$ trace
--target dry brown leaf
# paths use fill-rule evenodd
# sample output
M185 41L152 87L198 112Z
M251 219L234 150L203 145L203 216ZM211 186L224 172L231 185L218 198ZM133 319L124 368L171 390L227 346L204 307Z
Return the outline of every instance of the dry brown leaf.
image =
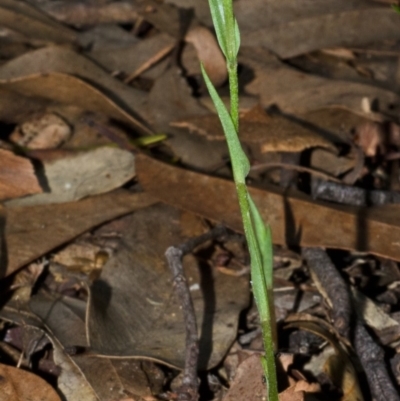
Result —
M61 401L55 390L47 383L42 378L24 370L15 368L15 367L0 364L0 375L1 379L0 386L0 401L24 401L32 399L40 401Z
M129 74L124 82L129 82L166 56L173 48L176 42L172 37L166 34L161 34L142 40L132 46L115 49L103 49L91 52L87 55L95 60L105 68L110 71L121 71Z
M28 206L44 204L70 202L78 200L88 196L104 193L120 187L135 176L134 156L131 152L118 148L105 146L86 151L68 151L62 150L37 152L31 153L42 163L43 171L43 177L46 181L48 191L21 199L17 199L7 202L7 206Z
M218 87L226 81L227 77L226 61L221 51L215 38L207 28L200 26L196 26L191 28L185 37L185 41L193 45L197 53L198 60L202 62L207 73L214 86Z
M246 359L238 366L236 374L228 392L222 401L259 401L264 400L267 392L264 380L264 371L263 371L259 354L253 354Z
M133 23L138 17L137 9L139 8L136 2L128 1L121 1L110 3L103 3L73 2L46 2L38 2L38 6L57 20L76 27L88 26L102 24L120 23L121 24Z
M382 124L371 122L366 122L366 123L359 125L356 130L354 140L357 145L362 149L367 157L374 157L379 150L384 154L385 138L385 133Z
M11 152L0 148L0 158L1 162L0 167L0 200L11 199L32 194L37 194L42 192L42 189L39 183L32 164L30 160L26 158L18 156Z
M10 0L0 0L0 24L11 29L21 33L29 40L38 40L47 43L72 43L76 41L77 37L75 32L62 25L50 18L48 16L26 2Z
M261 46L273 52L282 58L289 58L324 48L343 46L361 47L372 42L380 42L386 40L400 40L400 31L398 25L398 16L388 7L375 6L371 1L371 5L367 8L361 4L357 9L331 13L327 9L326 13L313 17L297 18L291 21L279 23L273 26L265 22L261 27L243 31L243 46Z
M6 231L5 240L7 256L8 265L2 267L6 275L10 274L26 264L52 250L56 247L76 237L82 233L102 223L135 210L155 203L155 199L146 194L134 194L124 191L117 191L89 198L81 201L62 204L25 207L9 207L6 211Z
M262 153L271 152L300 152L308 148L317 147L321 147L335 150L333 144L315 131L304 127L278 114L271 115L267 115L261 106L257 106L241 116L240 123L240 137L243 142L258 144ZM212 115L188 118L182 121L172 122L171 125L177 127L186 128L191 132L198 133L205 136L211 140L225 140L218 116Z
M246 86L246 90L252 94L260 96L261 103L265 108L275 105L287 113L304 113L326 107L344 107L360 114L369 114L363 105L367 101L369 105L375 102L379 103L379 111L393 116L400 107L400 96L393 92L373 86L350 81L336 80L316 76L299 71L280 62L273 56L259 47L242 47L239 57L242 63L253 69L256 78Z
M122 245L103 267L99 280L94 281L90 288L87 320L89 341L92 350L98 354L117 357L126 356L150 359L180 368L184 367L185 343L185 332L181 305L171 285L171 273L165 258L165 250L170 246L181 243L187 239L182 234L182 224L190 225L184 230L193 232L197 236L205 231L198 218L194 216L189 220L187 214L162 203L136 212L128 217L127 227L121 239ZM212 270L205 265L199 271L199 260L192 255L187 255L183 261L186 278L191 287L192 297L199 329L199 369L211 368L219 364L236 338L239 313L248 306L249 298L248 278L228 276ZM210 302L209 294L214 294Z
M170 122L176 119L183 119L195 115L204 115L209 113L191 93L191 89L177 68L171 67L159 78L155 82L149 95L148 101L151 106L149 111L151 124L159 131L171 134L166 143L172 148L174 155L180 158L182 162L195 168L205 169L211 168L217 164L221 164L223 157L227 153L225 143L214 144L203 138L198 135L188 136L186 132L170 126Z
M0 68L0 81L8 88L7 84L14 88L33 77L39 78L43 81L34 88L32 82L28 88L19 88L32 96L37 96L62 102L77 105L83 109L92 110L99 108L99 103L104 107L105 103L118 104L120 110L118 114L120 119L124 109L127 115L122 121L130 120L130 124L146 134L150 132L135 116L147 117L147 111L145 103L146 96L144 92L124 84L111 76L94 62L72 50L61 46L53 46L36 50L25 54L4 64ZM93 92L97 92L95 96L88 94L86 89L83 94L80 85L71 83L72 78L62 78L71 74L82 80L86 80L91 84L83 83L90 88L93 88ZM104 113L112 117L117 118L114 111L113 115ZM105 109L110 111L110 105ZM101 92L106 93L100 96Z
M264 221L271 225L274 243L308 246L318 246L351 250L359 250L393 259L400 260L400 243L396 240L400 235L400 226L399 213L388 207L372 208L358 208L334 205L322 202L316 202L306 195L291 190L284 194L282 190L272 187L261 189L250 187L249 192L258 206ZM137 176L144 189L164 202L177 206L215 221L223 223L235 230L243 231L234 183L230 181L185 170L160 162L141 154L135 158Z
M46 75L39 74L16 79L9 82L0 83L0 87L19 94L34 97L40 101L47 100L77 106L83 110L87 110L106 115L117 120L122 121L136 128L142 132L149 133L149 129L142 124L98 89L84 81L73 76L60 73L51 73ZM18 96L14 99L18 102Z

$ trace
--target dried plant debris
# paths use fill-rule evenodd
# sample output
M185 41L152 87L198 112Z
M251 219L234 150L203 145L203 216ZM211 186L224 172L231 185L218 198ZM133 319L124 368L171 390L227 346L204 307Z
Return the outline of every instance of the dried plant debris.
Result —
M229 110L227 70L212 24L207 0L120 0L100 1L0 0L0 288L0 353L3 393L14 399L25 399L25 390L37 398L71 401L174 400L182 396L185 356L189 354L182 308L174 289L178 278L171 277L165 255L166 248L209 238L182 259L184 283L194 307L193 344L199 335L199 364L191 358L190 382L194 399L236 401L260 399L265 393L259 357L262 345L258 316L250 295L249 264L226 145L216 113L201 76L200 60ZM400 308L400 217L400 96L400 21L389 0L302 0L234 0L234 10L240 28L242 46L239 53L240 139L252 165L246 182L264 220L271 225L274 244L274 302L279 335L279 359L280 401L319 399L364 400L399 399ZM220 224L228 236L213 238Z
M0 171L0 200L4 200L21 197L28 195L41 193L43 190L40 184L33 165L29 159L15 155L13 152L6 150L0 148L0 156L1 160Z

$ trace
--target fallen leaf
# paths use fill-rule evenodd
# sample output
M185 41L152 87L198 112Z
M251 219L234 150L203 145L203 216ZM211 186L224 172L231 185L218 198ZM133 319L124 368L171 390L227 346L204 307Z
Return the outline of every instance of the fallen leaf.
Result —
M219 164L223 161L223 157L227 154L227 148L224 143L218 144L214 144L203 138L198 135L194 135L188 136L186 132L170 126L170 122L179 119L183 119L195 115L199 116L208 114L208 111L201 105L197 99L192 96L190 88L178 69L171 67L155 82L150 92L148 101L151 108L149 112L150 116L150 120L155 129L162 132L167 132L170 136L166 143L173 151L175 156L180 158L181 162L198 169L207 169Z
M374 302L352 286L352 294L355 305L355 309L359 318L375 331L379 337L381 343L385 345L389 345L400 339L400 324Z
M264 381L264 372L261 363L260 354L253 354L247 358L239 365L234 379L226 395L223 399L223 401L260 401L266 399L267 390Z
M61 401L55 390L41 378L27 371L10 366L0 364L0 375L1 379L0 386L0 401L25 401L31 399L43 401Z
M83 109L98 111L99 103L104 107L104 103L118 104L129 116L130 123L141 132L150 133L149 129L134 116L146 118L147 114L145 102L146 94L142 91L126 85L111 76L94 62L70 49L59 46L52 46L29 52L0 66L0 80L4 86L14 90L18 87L23 93L27 93L32 96L37 96L79 106ZM96 95L89 98L87 93L80 93L79 83L71 84L72 78L67 75L72 75L82 80L87 80L86 86L93 89ZM36 77L37 81L29 82L29 77ZM120 109L119 116L123 114ZM102 92L108 95L101 94Z
M87 55L96 61L109 71L121 71L127 73L128 77L123 81L129 82L141 74L168 54L172 50L175 45L175 40L170 36L166 34L160 34L140 41L136 44L115 49L103 49L91 52Z
M166 205L159 204L134 213L122 239L123 245L108 261L103 267L100 278L94 282L90 288L87 320L89 341L91 348L96 354L117 357L125 356L155 360L171 366L183 368L185 353L185 333L182 310L173 288L172 277L165 258L165 251L170 246L179 244L186 240L181 233L181 211ZM205 262L199 271L199 261L189 255L183 259L185 272L189 285L195 288L191 291L200 334L199 346L200 350L198 365L200 369L210 368L219 364L231 345L235 341L239 314L248 305L249 297L248 278L228 276L211 269ZM195 218L190 222L186 219L187 224L194 228L200 226ZM204 233L202 229L197 235Z
M82 80L73 76L61 73L50 73L43 75L42 74L23 77L7 82L0 83L0 88L15 92L19 95L23 95L33 97L39 101L48 100L64 104L77 106L81 109L103 114L134 127L140 132L148 134L152 132L128 112L119 106L102 92L93 86ZM15 100L17 103L20 98L14 95ZM42 109L37 110L34 106L28 105L38 111L43 111ZM16 105L11 105L13 112Z
M76 201L88 196L101 194L120 187L135 176L134 160L134 156L131 152L117 148L109 147L100 147L92 150L77 152L61 151L51 152L36 152L35 157L42 162L43 170L43 180L45 180L48 187L48 191L43 193L8 202L7 206L28 206L55 203L62 203Z
M379 103L379 111L394 116L400 106L400 97L394 92L369 85L348 81L325 78L301 72L278 61L275 57L259 47L242 47L239 59L245 65L253 69L255 77L246 87L248 93L260 96L261 103L265 108L275 105L286 113L304 113L326 107L344 107L360 114L367 114L363 107L363 99L367 99L370 104Z
M193 26L188 32L185 37L185 41L193 45L197 53L198 60L203 64L208 75L214 86L219 87L226 81L227 77L226 61L221 51L215 38L207 28L200 26Z
M102 223L130 212L138 208L144 207L154 203L155 199L146 194L134 194L122 190L100 195L76 202L61 204L24 207L12 207L6 208L5 253L2 262L8 261L7 265L2 267L2 271L8 275L30 262L86 231Z
M358 126L356 130L354 140L357 145L362 149L367 157L375 157L379 149L381 153L384 153L385 140L385 136L384 127L380 124L372 122L368 122Z
M306 16L302 18L298 15L291 21L283 21L273 25L265 21L261 27L254 23L253 28L243 30L243 46L262 46L284 59L293 57L321 49L342 46L362 47L372 42L381 42L387 40L400 40L400 31L398 27L398 16L388 7L378 6L372 2L364 3L364 8L360 1L357 9L329 12L328 5L324 13L314 16Z
M0 200L16 198L28 195L41 193L42 189L39 183L32 164L29 159L16 155L10 151L0 149L0 158L1 162L0 171Z
M319 355L313 356L310 362L306 365L306 369L311 371L316 376L323 372L329 375L333 383L343 391L343 401L362 401L364 398L361 391L357 373L349 352L344 344L340 343L335 334L335 329L322 319L308 314L295 314L286 319L288 323L286 328L295 328L310 332L320 337L329 342L333 349L332 353L326 346L329 352L323 352Z
M265 222L271 225L273 240L276 244L292 244L298 246L316 246L361 251L383 256L400 261L400 247L395 239L400 232L400 222L393 207L357 208L315 201L304 194L294 191L285 191L272 186L261 189L249 187L249 191L258 207ZM138 179L145 190L164 202L224 224L239 232L243 230L234 183L231 181L181 169L158 161L139 153L135 160ZM326 229L321 230L321 222L324 222Z
M327 148L332 150L336 149L331 142L318 133L308 128L306 128L278 114L269 115L259 106L256 107L245 113L240 120L240 137L243 142L259 145L262 153L271 152L300 152L308 148L317 147ZM172 122L171 125L177 127L186 128L191 132L198 133L205 136L210 140L225 140L219 119L216 114L189 118L181 121Z
M55 114L48 113L50 114L38 115L26 121L14 130L9 139L20 146L29 148L30 149L47 149L56 148L67 140L71 134L71 129L63 119Z
M36 8L25 2L9 0L0 0L0 24L23 34L29 40L40 40L46 43L52 42L55 43L72 43L76 41L77 37L75 32L60 24L40 11Z

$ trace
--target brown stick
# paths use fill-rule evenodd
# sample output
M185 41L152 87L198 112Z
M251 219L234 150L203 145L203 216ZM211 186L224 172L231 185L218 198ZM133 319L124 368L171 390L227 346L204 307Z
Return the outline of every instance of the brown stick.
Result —
M183 256L193 251L196 247L209 240L217 238L226 233L225 227L221 226L217 226L201 236L193 238L178 246L172 246L168 248L165 254L171 271L173 275L174 286L181 303L183 311L185 324L186 336L185 365L183 375L182 384L178 392L178 401L197 401L199 396L198 391L199 384L197 374L197 369L199 350L199 346L198 331L195 312L191 296L183 270L182 261Z

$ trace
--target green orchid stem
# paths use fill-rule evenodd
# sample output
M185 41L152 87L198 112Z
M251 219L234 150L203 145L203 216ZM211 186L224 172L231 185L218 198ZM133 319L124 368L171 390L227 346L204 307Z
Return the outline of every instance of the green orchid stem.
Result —
M236 130L236 132L239 132L239 99L238 92L239 94L238 86L237 63L228 63L227 67L228 71L229 82L230 94L230 114Z
M255 289L253 284L255 297L260 316L260 320L265 356L261 356L261 360L267 384L268 401L278 401L277 377L276 373L275 354L277 346L277 342L275 318L273 298L273 289L266 286L261 285L261 297ZM236 187L243 224L246 238L249 248L251 260L251 280L254 285L258 281L261 273L256 270L261 268L261 262L259 256L255 251L254 245L257 241L253 228L253 223L251 217L249 199L249 195L245 184L238 183Z

